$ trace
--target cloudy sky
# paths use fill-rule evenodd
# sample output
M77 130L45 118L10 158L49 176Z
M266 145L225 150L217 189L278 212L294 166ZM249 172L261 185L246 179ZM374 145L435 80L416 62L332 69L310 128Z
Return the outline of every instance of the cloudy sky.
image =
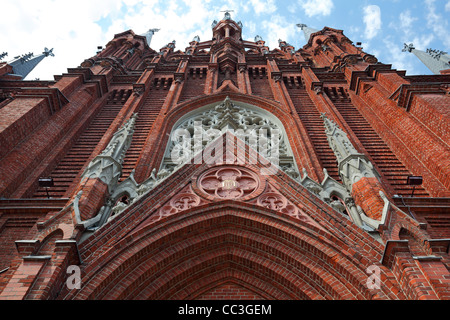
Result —
M400 70L406 70L408 74L432 74L412 53L402 52L404 42L414 44L417 49L425 50L429 48L450 51L450 0L263 0L230 1L211 0L52 0L2 0L1 6L2 14L0 21L0 53L9 52L4 60L9 61L18 55L32 52L36 55L43 51L44 47L54 48L55 57L46 58L26 79L53 80L53 76L64 73L70 68L79 66L82 61L95 55L98 46L105 46L116 34L130 29L139 35L151 28L159 28L152 41L151 47L157 51L170 41L176 40L177 49L184 51L194 36L199 35L202 42L212 38L211 23L215 20L222 20L225 9L231 10L232 19L243 23L243 39L253 41L256 35L260 35L272 49L278 46L278 39L285 40L297 49L306 44L303 34L296 24L302 23L319 30L326 26L343 30L345 35L355 42L362 42L364 51L375 55L380 61Z

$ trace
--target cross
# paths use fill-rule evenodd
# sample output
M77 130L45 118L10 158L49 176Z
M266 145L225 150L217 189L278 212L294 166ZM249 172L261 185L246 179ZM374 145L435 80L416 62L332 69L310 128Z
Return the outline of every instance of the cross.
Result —
M234 10L225 10L220 12L225 12L225 19L230 19L231 17L229 13L230 12L234 12Z
M297 27L301 28L303 31L303 27L304 28L308 26L305 24L297 24Z

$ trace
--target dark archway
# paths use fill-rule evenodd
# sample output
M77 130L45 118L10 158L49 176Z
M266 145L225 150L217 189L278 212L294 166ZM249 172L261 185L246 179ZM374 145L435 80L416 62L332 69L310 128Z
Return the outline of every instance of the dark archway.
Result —
M354 260L347 245L330 234L287 216L262 208L250 208L235 202L222 203L218 202L176 214L145 226L141 226L107 251L87 263L82 276L83 287L60 298L71 299L110 299L145 300L195 299L226 282L232 282L266 299L292 299L303 300L370 299L375 295L387 299L391 292L382 292L390 289L386 286L375 293L366 288L367 275L364 270L375 261L368 259L363 263Z

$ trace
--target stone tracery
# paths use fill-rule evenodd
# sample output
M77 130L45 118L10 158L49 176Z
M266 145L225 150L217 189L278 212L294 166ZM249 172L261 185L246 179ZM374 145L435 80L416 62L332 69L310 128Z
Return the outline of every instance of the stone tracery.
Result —
M297 178L299 174L283 127L279 121L272 115L255 108L241 106L234 103L228 97L220 104L209 108L205 110L203 109L185 117L180 123L174 126L168 146L159 172L172 172L185 163L190 161L192 157L226 132L231 132L261 154L266 160L279 166L279 168L292 177Z

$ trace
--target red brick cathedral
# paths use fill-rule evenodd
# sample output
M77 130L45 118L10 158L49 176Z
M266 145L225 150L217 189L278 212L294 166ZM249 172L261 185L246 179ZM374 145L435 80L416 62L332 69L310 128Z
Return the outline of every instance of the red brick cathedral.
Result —
M450 298L450 121L449 70L443 69L433 75L410 76L383 63L347 38L342 31L327 27L319 31L299 23L308 43L299 49L280 39L278 48L269 48L259 35L252 41L242 40L242 22L235 22L227 12L222 20L213 22L211 39L202 41L196 36L185 50L176 49L175 40L157 51L149 46L154 29L141 36L130 30L119 34L94 56L51 81L24 81L19 67L35 62L30 55L0 67L0 300L169 300L220 299L303 300L442 300ZM410 45L404 49L438 62L446 53L420 53Z

